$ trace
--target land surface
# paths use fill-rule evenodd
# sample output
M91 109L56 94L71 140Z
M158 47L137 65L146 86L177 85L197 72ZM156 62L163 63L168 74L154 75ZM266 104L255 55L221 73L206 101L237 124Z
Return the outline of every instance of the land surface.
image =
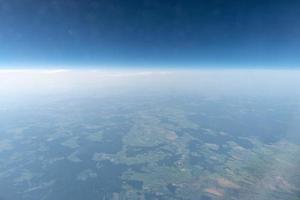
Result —
M213 97L186 95L163 96L157 95L146 95L139 97L124 96L104 98L87 96L75 99L57 98L12 104L3 104L0 110L0 199L9 200L114 199L141 199L219 200L300 200L300 146L299 133L300 129L295 102L285 101L261 97L246 97L225 96Z

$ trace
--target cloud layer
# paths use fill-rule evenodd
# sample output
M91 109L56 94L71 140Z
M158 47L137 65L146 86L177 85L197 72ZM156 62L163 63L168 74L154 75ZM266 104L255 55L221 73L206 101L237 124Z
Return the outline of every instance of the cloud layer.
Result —
M116 70L108 70L104 71L96 70L69 70L60 69L56 70L0 70L0 95L6 95L53 93L75 93L92 91L96 91L100 94L115 91L121 91L125 92L136 91L149 92L153 91L170 92L183 92L221 95L228 94L235 95L239 94L260 95L299 95L298 89L300 86L300 70L200 70L186 71L182 70L162 71L149 71L127 70L120 71Z

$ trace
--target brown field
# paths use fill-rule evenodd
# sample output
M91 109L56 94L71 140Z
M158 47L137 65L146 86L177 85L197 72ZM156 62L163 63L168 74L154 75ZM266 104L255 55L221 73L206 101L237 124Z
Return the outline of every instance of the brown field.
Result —
M218 178L217 181L218 185L224 188L237 189L241 188L240 187L240 186L235 183L234 183L231 181L227 179L223 178Z
M215 196L222 197L224 196L224 192L222 190L214 188L208 188L204 190L206 192Z

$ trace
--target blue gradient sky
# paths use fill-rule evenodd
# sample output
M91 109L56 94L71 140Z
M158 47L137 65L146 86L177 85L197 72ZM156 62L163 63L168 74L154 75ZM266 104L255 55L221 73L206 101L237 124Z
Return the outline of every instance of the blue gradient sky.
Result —
M287 68L295 68L300 66L300 1L296 0L177 0L70 0L63 1L57 0L42 1L38 0L0 0L0 68L7 68L53 68L70 67L74 68L95 67L133 67L140 68L160 67L167 68L196 67L251 68L270 68L274 67Z

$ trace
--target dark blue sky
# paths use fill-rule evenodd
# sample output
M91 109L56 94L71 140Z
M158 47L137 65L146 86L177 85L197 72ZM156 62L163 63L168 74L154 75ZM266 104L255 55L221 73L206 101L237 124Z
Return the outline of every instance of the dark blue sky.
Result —
M293 0L159 0L18 0L0 0L0 66L25 67L72 66L77 67L88 66L93 67L100 66L131 67L296 67L300 66L300 0Z

